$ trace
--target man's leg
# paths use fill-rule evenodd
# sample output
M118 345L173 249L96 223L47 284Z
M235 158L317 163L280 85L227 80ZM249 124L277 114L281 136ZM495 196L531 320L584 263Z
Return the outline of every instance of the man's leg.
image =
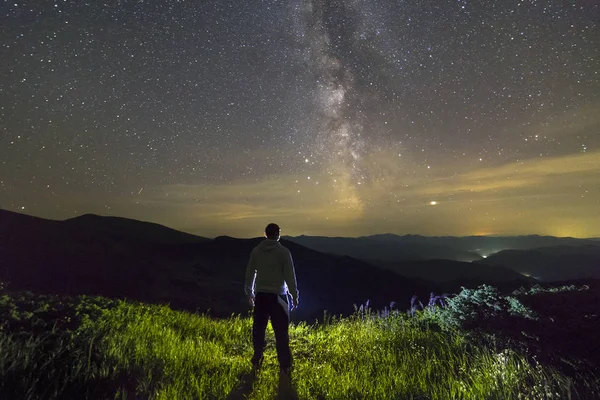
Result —
M262 293L256 293L253 317L252 338L253 342L254 354L251 361L254 367L258 368L262 361L263 354L265 347L265 332L269 317L269 306L268 302L269 298Z
M271 321L275 335L276 342L276 346L280 368L288 373L292 363L292 358L289 343L289 336L288 332L289 324L289 310L288 299L286 295L277 296L277 304L273 307L271 315Z

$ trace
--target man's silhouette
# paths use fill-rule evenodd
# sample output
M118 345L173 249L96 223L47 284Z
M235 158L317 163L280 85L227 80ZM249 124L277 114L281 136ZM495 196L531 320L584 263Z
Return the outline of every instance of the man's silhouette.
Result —
M265 229L265 239L258 246L253 249L247 266L245 278L245 291L250 303L254 308L253 331L252 329L254 354L251 360L254 368L258 369L262 362L265 345L265 332L269 317L275 334L277 355L281 371L289 375L292 362L292 358L289 346L289 338L288 334L289 318L288 291L292 298L293 309L298 306L298 293L293 262L290 251L279 243L280 229L277 224L271 223Z

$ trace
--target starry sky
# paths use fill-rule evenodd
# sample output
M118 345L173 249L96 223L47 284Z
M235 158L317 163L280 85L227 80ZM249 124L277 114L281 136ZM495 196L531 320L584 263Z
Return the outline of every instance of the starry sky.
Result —
M381 233L440 235L493 235L536 234L583 237L600 237L600 2L596 0L550 1L487 0L479 1L451 0L317 0L91 1L13 0L0 3L0 208L53 219L63 219L89 213L147 220L204 236L259 237L268 222L277 222L285 235L355 236Z

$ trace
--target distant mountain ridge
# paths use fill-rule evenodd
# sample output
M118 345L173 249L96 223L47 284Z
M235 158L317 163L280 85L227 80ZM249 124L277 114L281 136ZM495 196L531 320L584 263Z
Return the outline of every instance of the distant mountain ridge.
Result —
M562 246L577 246L588 245L599 246L600 242L597 238L587 239L572 238L568 237L562 238L550 236L531 235L517 236L471 236L461 237L443 236L399 235L387 233L355 238L343 237L336 237L308 236L286 237L287 239L321 251L326 251L336 254L346 254L360 258L365 258L363 251L365 246L378 246L378 258L383 261L405 261L439 259L446 259L458 261L475 261L506 249L532 249L541 247Z
M334 238L301 236L288 238L311 248L325 252L352 256L393 271L403 276L439 282L450 282L468 277L475 280L499 283L514 280L515 276L506 270L511 270L525 276L546 281L562 281L600 277L600 241L593 239L561 238L535 235L508 237L480 236L458 237L428 237L416 235L399 236L392 234L383 234L356 238ZM481 264L499 269L480 268Z
M340 237L306 236L286 237L286 239L316 250L332 254L347 255L362 259L372 259L374 254L377 254L377 259L382 261L391 262L415 260L440 259L446 259L462 261L471 261L481 258L478 254L460 249L455 249L442 244L429 244L423 241L407 240L400 236L386 234L384 235L364 236L356 238Z

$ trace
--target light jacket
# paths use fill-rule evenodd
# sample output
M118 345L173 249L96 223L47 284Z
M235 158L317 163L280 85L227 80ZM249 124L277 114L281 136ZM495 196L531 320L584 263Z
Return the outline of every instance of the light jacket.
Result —
M283 295L289 292L293 299L298 299L298 293L294 267L292 257L290 251L276 240L265 239L257 246L252 251L247 265L245 277L245 292L247 296L253 295L257 292L265 292L279 294Z

